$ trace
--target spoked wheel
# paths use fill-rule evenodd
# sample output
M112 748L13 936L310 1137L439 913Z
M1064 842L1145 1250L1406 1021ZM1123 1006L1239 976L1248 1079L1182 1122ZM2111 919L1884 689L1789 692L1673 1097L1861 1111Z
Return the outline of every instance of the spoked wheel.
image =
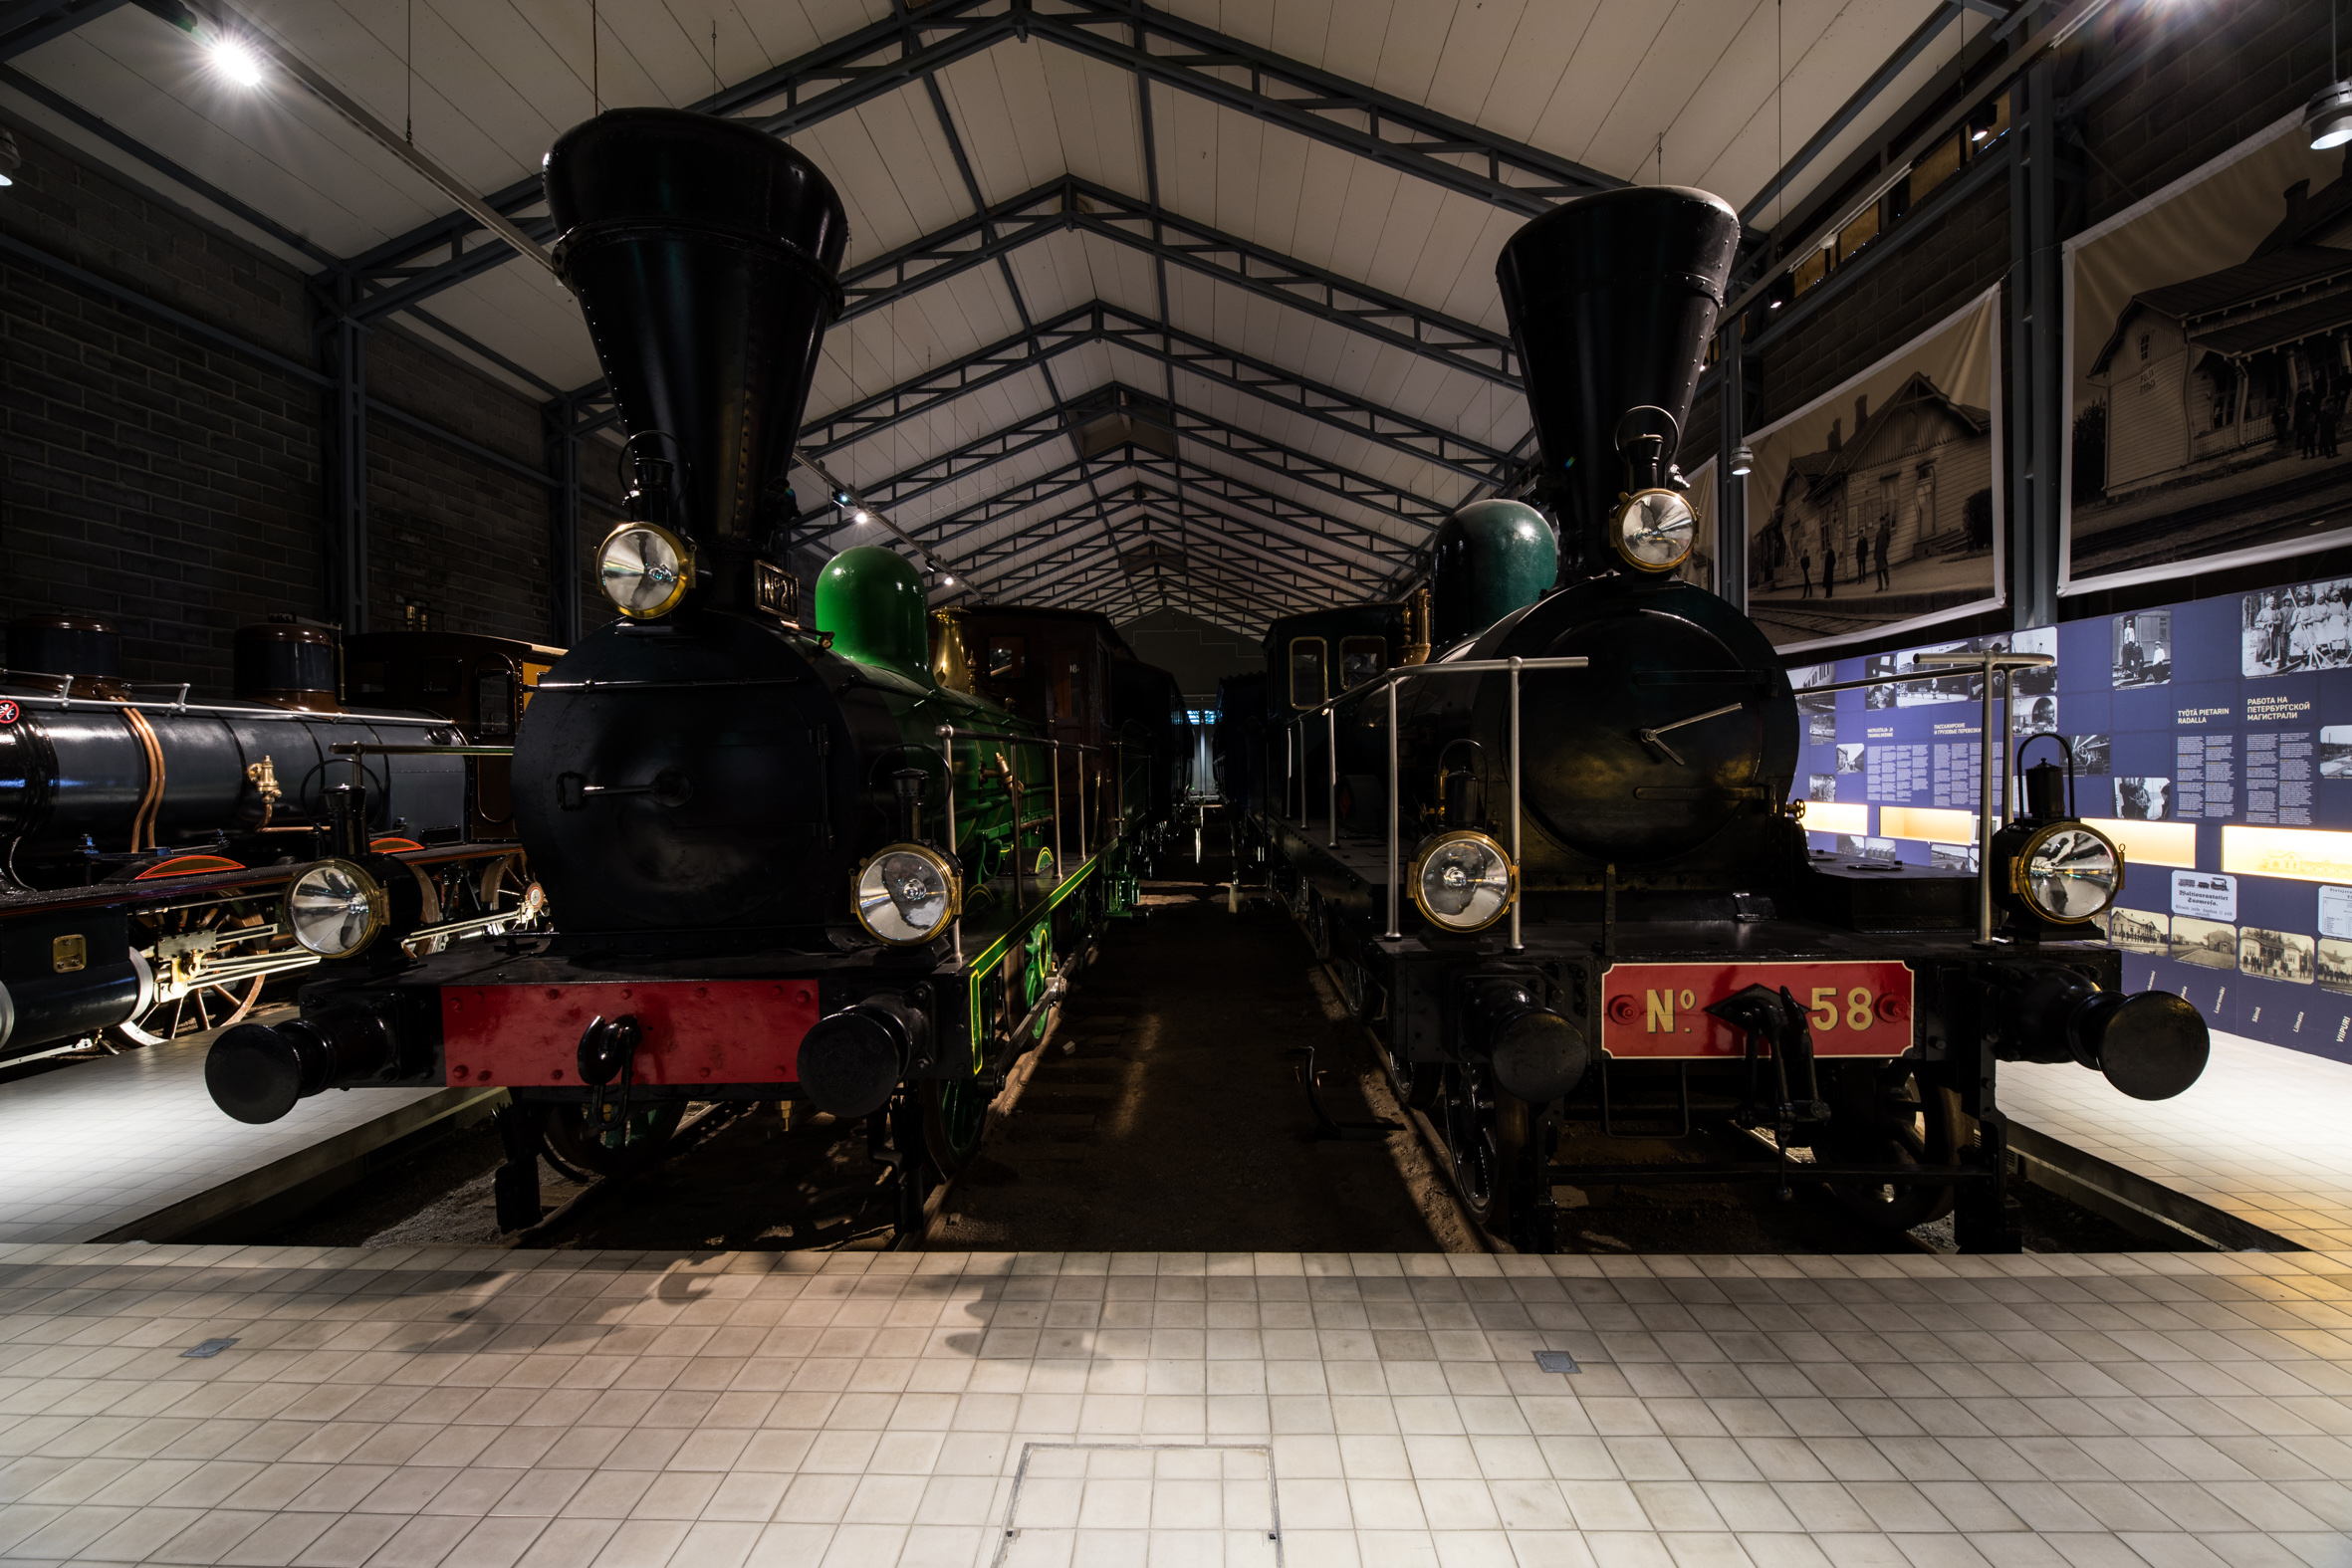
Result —
M1490 1230L1501 1230L1506 1220L1509 1175L1492 1090L1480 1066L1447 1065L1442 1069L1441 1118L1458 1195L1474 1220Z
M925 1080L921 1087L925 1142L932 1163L943 1179L955 1177L978 1150L985 1129L987 1112L992 1098L976 1079Z
M244 913L235 902L167 909L141 919L134 942L144 941L154 977L154 999L146 1008L109 1030L119 1044L148 1046L242 1021L261 997L266 976L232 976L216 981L207 978L206 965L232 956L251 959L284 940L270 935L268 923L261 915Z
M1852 1098L1840 1100L1821 1152L1838 1163L1863 1163L1907 1167L1958 1163L1957 1097L1950 1089L1922 1084L1914 1071L1899 1068L1877 1076L1871 1092L1859 1106ZM1957 1199L1954 1187L1912 1183L1887 1183L1874 1186L1832 1185L1826 1189L1841 1209L1865 1224L1890 1232L1906 1231L1950 1215Z
M162 1043L184 1033L193 1034L241 1022L260 998L267 977L256 976L245 982L181 984L159 975L158 1000L143 1012L113 1027L125 1043L144 1046Z
M685 1112L686 1101L675 1099L641 1101L629 1105L624 1116L614 1099L603 1103L601 1120L592 1127L588 1120L589 1105L575 1101L556 1102L550 1107L545 1136L551 1153L561 1162L604 1177L639 1172L661 1159Z
M1375 1031L1375 1040L1383 1063L1401 1099L1412 1109L1428 1111L1437 1103L1443 1084L1443 1070L1437 1062L1415 1062L1394 1048L1385 1031Z

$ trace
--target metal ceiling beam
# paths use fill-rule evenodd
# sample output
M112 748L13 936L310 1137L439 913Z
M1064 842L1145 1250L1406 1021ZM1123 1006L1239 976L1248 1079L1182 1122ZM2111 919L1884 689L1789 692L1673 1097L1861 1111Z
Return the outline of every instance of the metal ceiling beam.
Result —
M872 508L898 509L1002 462L1064 437L1099 419L1123 417L1232 456L1336 498L1391 517L1410 528L1433 529L1449 514L1442 504L1372 480L1334 463L1267 439L1180 405L1172 408L1162 399L1115 380L1070 399L1068 409L1051 408L858 488L859 498ZM804 511L799 521L804 528L815 525L831 513L828 506ZM849 525L831 524L809 538L815 544Z
M1071 519L1082 527L1100 524L1103 535L1080 534L1066 547L1025 564L1029 574L1017 581L1025 583L1043 580L1050 571L1053 586L1042 594L1024 594L1016 601L1044 607L1061 603L1086 591L1135 577L1123 559L1118 559L1117 541L1110 528L1113 517L1137 517L1172 528L1181 527L1145 508L1109 504L1093 514ZM1280 615L1322 606L1328 600L1311 589L1271 582L1247 566L1218 557L1202 557L1186 553L1186 574L1197 575L1225 593L1257 603ZM1165 563L1155 562L1153 570L1166 570Z
M1315 578L1325 587L1349 595L1371 596L1379 580L1376 574L1390 561L1360 553L1340 554L1328 539L1294 532L1288 521L1226 495L1217 498L1242 515L1196 501L1182 492L1182 482L1198 471L1128 447L1125 458L1108 472L1109 492L1089 498L1089 505L1140 504L1146 496L1160 497L1175 506L1180 527L1197 521L1214 525L1217 538L1240 542L1246 530L1270 542L1266 547L1251 547L1271 564ZM1023 542L1060 528L1072 514L1067 510L1036 519L981 546L959 560L958 569L967 575L983 575L1036 547ZM1073 487L1059 483L1030 505L1040 505L1065 494ZM1275 547L1286 547L1298 554L1286 557ZM1316 564L1316 557L1331 563L1328 567ZM976 529L967 528L954 537L967 536Z
M1623 186L1624 180L1261 48L1198 23L1128 0L1072 0L1066 9L1026 12L1027 33L1128 70L1153 81L1510 211L1536 217L1560 199Z
M1008 39L1041 38L1460 193L1532 217L1565 197L1623 185L1612 176L1165 13L1116 0L1080 0L1075 10L1034 11L1028 0L933 0L916 16L885 18L689 106L697 112L735 116L784 137L894 92ZM503 264L514 252L462 209L413 228L346 263L369 280L370 297L358 307L363 320L400 308ZM483 207L506 218L537 244L553 238L545 216L524 217L543 197L534 173L480 198ZM83 8L111 8L124 0L78 0Z
M0 61L10 60L63 36L121 7L129 0L20 0L20 4L0 12Z
M1455 473L1476 483L1494 483L1513 463L1509 453L1430 422L1396 412L1183 331L1140 319L1106 305L1100 307L1103 338L1114 345L1172 364L1175 368L1224 384Z
M1500 485L1517 463L1512 454L1427 421L1398 413L1298 374L1095 300L883 391L839 408L803 426L801 447L821 457L1088 342L1103 341L1234 388L1484 485Z
M845 321L907 298L1058 231L1087 232L1499 385L1521 387L1516 352L1508 334L1495 332L1161 210L1156 217L1149 203L1072 175L1064 175L844 272Z
M1408 566L1417 556L1413 549L1369 535L1377 544L1365 546L1331 536L1321 516L1190 462L1128 445L1111 456L1103 477L1123 490L1139 482L1117 477L1128 469L1140 470L1179 488L1188 482L1203 487L1247 517L1211 512L1232 525L1260 528L1269 537L1319 556L1348 570L1384 571ZM1086 482L1081 464L1076 461L909 530L910 537L943 553L970 536L1065 496ZM983 548L988 550L1052 527L1059 516L1037 518ZM953 563L968 574L982 569L978 557L962 557Z
M1970 5L1963 0L1944 0L1790 159L1750 200L1740 213L1744 225L1754 225L1773 199L1786 189L1899 78Z
M1222 596L1229 605L1237 601L1256 608L1271 618L1300 613L1327 606L1326 597L1269 582L1243 563L1187 552L1181 569L1161 560L1152 560L1143 569L1155 582L1184 581ZM1103 565L1099 560L1080 565L1055 566L1052 588L1040 595L1024 595L1023 602L1049 607L1090 608L1114 600L1123 583L1135 583L1142 575L1122 559ZM1169 529L1181 526L1146 513L1143 519Z
M924 76L1014 36L1015 19L1000 0L933 0L916 26L923 44L909 51L907 25L895 18L871 24L687 107L697 112L737 117L784 138L919 81ZM349 260L344 267L366 278L371 292L357 309L363 321L403 308L503 264L516 254L508 245L488 237L472 214L459 210L422 225ZM553 224L544 216L521 217L545 198L537 171L481 199L537 243L553 239ZM443 251L447 259L419 266ZM468 251L465 244L478 236L483 241ZM781 98L783 109L768 109Z

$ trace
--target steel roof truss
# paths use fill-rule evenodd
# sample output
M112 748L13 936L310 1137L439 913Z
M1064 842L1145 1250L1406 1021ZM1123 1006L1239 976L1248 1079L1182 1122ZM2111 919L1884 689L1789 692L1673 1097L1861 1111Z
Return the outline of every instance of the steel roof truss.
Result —
M1128 0L1068 0L1068 10L1031 12L1027 32L1249 115L1514 212L1535 217L1561 199L1622 186L1623 180L1254 46L1202 25Z

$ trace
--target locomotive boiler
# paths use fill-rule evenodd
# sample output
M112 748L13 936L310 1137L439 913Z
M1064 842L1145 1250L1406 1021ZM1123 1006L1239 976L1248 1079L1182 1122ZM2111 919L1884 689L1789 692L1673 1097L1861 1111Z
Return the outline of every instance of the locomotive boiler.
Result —
M417 960L389 939L412 913L389 907L382 936L304 992L300 1021L229 1030L212 1049L207 1084L229 1115L266 1122L330 1085L495 1084L514 1096L497 1206L509 1230L538 1220L537 1148L542 1136L598 1170L622 1168L656 1149L689 1100L796 1100L868 1126L897 1169L900 1224L918 1223L931 1171L952 1172L971 1152L1008 1064L1040 1035L1096 929L1117 910L1112 870L1151 805L1151 791L1110 766L1103 734L1045 712L1014 712L934 667L925 585L909 561L876 546L846 550L823 566L809 607L783 564L794 510L786 481L847 235L842 205L824 175L800 152L742 122L646 108L605 112L561 136L544 165L560 269L579 300L626 428L634 475L625 520L598 548L599 582L620 613L543 674L517 736L511 784L516 825L560 935ZM348 917L355 929L372 919L359 894L383 877L354 863ZM1078 708L1095 715L1110 698L1098 681Z
M284 919L284 898L341 829L394 855L433 912L423 939L437 942L523 917L529 886L501 823L476 821L475 749L449 714L343 706L334 633L290 618L241 628L234 641L235 697L191 702L187 685L126 682L119 673L119 638L110 624L85 615L39 614L13 621L0 683L0 1055L101 1035L135 1046L236 1021L257 1002L267 978L317 964ZM453 638L487 666L508 656L498 638ZM413 650L391 633L376 656L382 668L403 670Z
M2177 996L2121 993L2120 961L2093 923L2123 883L2119 849L2069 814L2057 768L2032 769L2015 808L1988 796L1980 876L1816 864L1791 789L1799 737L1793 692L1766 636L1723 598L1671 575L1693 548L1695 521L1675 459L1740 230L1724 203L1699 191L1647 187L1580 198L1527 224L1502 250L1498 278L1525 370L1544 471L1530 506L1495 500L1464 509L1436 537L1431 569L1432 656L1321 695L1325 673L1350 645L1333 612L1275 623L1257 827L1281 889L1376 1033L1401 1097L1431 1117L1465 1204L1489 1227L1533 1249L1556 1243L1552 1188L1739 1180L1817 1185L1869 1224L1904 1230L1954 1210L1964 1247L2013 1250L1998 1061L2078 1061L2143 1099L2178 1094L2208 1057L2207 1024ZM1561 1128L1573 1120L1624 1136L1683 1136L1706 1124L1744 1129L1762 1147L1750 1162L1608 1167L1557 1164ZM1993 705L2004 671L2039 655L1965 655L1985 682L1989 738L2006 729Z

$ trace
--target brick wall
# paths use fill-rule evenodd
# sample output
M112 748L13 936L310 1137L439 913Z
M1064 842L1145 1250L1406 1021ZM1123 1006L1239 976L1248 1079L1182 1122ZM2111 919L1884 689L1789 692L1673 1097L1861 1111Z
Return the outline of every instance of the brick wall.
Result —
M300 374L272 367L19 258L0 256L0 615L64 609L106 616L124 633L124 671L134 679L191 680L202 693L227 691L233 629L276 612L323 615L323 389ZM378 415L368 422L370 616L375 629L398 628L408 600L429 608L436 628L546 639L549 629L549 489ZM0 202L0 232L307 367L316 367L312 307L302 275L16 123L10 124L26 160ZM534 470L546 462L539 406L396 325L380 326L368 341L369 394ZM587 558L606 522L590 508L583 517L584 624L605 620ZM611 498L609 455L584 461L587 489Z
M9 256L0 275L0 600L9 614L53 608L105 615L124 633L124 670L136 678L193 680L200 689L226 690L233 627L280 609L315 615L321 610L319 401L315 387ZM66 155L20 126L14 131L26 160L0 202L0 230L303 362L310 354L300 279Z
M2192 8L2134 8L2125 20L2139 27L2170 26L2173 37L2153 58L2078 110L2083 155L2079 166L2085 226L2094 224L2157 190L2306 104L2313 94L2337 76L2329 51L2329 7L2323 0L2218 0ZM2095 72L2098 57L2091 53L2083 62ZM2352 42L2352 13L2347 13L2347 40Z

